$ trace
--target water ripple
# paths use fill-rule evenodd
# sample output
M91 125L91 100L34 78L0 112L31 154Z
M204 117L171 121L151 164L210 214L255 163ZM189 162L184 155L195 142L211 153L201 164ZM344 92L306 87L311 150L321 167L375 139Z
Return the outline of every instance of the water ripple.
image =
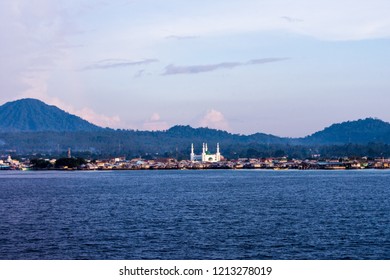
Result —
M390 259L390 190L388 186L390 172L386 171L281 171L233 170L181 171L142 172L0 172L0 259L7 259Z

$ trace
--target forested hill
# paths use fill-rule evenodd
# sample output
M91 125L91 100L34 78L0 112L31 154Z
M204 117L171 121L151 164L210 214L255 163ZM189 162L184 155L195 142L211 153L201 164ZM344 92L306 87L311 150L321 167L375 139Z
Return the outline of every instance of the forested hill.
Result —
M372 118L368 118L355 121L349 121L332 125L321 131L315 133L302 139L302 143L307 144L327 145L328 144L343 144L352 143L357 144L378 143L390 143L390 124L381 120Z
M248 135L233 134L225 131L207 128L193 128L190 126L182 126L178 125L171 128L166 131L167 136L174 137L174 138L191 139L194 141L199 143L206 140L214 142L218 142L220 141L227 142L250 143L275 144L284 144L289 143L289 138L283 138L268 134L259 133Z
M41 153L54 154L60 154L70 148L74 151L86 152L100 156L121 155L134 156L138 155L173 156L187 158L192 142L196 153L200 153L203 142L207 142L210 152L215 151L216 143L220 143L222 153L230 158L239 156L258 157L285 155L305 157L313 153L319 153L335 155L382 155L390 153L390 124L381 120L370 118L331 125L323 130L302 138L284 138L262 133L247 135L233 134L225 131L207 128L194 128L189 126L177 125L165 131L147 131L112 129L98 127L74 115L69 114L54 106L50 106L36 99L24 99L0 105L0 153L6 154L11 151L21 154Z
M1 106L0 107L0 132L7 132L28 131L32 132L51 131L53 132L58 131L97 131L103 129L86 121L77 116L68 113L55 106L48 105L37 99L26 98L20 100L9 102Z

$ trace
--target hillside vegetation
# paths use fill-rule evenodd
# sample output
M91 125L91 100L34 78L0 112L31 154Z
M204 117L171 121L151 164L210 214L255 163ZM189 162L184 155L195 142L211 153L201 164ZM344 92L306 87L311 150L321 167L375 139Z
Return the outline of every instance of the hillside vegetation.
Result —
M191 143L194 143L196 153L200 153L203 142L207 142L210 150L214 152L216 143L220 143L222 154L229 158L248 157L275 157L284 156L306 158L314 154L319 154L329 156L381 156L390 155L390 124L378 119L370 118L334 124L322 130L304 138L284 138L262 133L257 133L250 135L239 135L220 130L205 128L193 128L189 126L175 126L165 131L144 131L101 128L56 107L48 105L36 99L23 99L0 106L0 151L4 154L14 153L21 154L29 154L40 153L54 155L61 155L71 148L73 152L96 157L125 155L129 157L139 156L146 157L167 157L188 158Z

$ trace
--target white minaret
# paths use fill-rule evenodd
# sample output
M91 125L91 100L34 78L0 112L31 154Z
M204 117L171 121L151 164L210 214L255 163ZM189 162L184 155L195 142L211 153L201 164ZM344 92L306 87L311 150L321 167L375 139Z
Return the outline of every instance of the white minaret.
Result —
M194 147L193 143L192 142L191 147L190 160L193 161L195 160Z
M217 143L216 157L216 161L220 161L221 159L220 150L219 143Z
M207 148L207 144L203 143L202 152L202 156L201 154L202 158L202 161L206 161L206 154Z

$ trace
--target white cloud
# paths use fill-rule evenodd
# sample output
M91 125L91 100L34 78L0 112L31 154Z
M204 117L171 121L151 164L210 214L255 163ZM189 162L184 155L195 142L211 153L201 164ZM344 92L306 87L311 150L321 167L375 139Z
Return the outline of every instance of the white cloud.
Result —
M26 87L25 91L21 94L21 97L33 98L37 98L38 99L43 100L47 99L47 91L48 87L47 82L49 75L47 72L41 71L43 72L36 72L24 73L22 76L22 82L25 86Z
M159 114L157 113L153 113L151 117L150 118L151 121L159 121L161 118Z
M76 110L72 112L75 112L73 113L88 121L102 127L117 128L123 128L122 125L120 117L117 115L111 116L107 116L103 114L99 114L95 112L90 108L85 107L80 110Z
M97 114L93 109L86 107L81 108L83 109L77 109L70 105L64 102L58 97L52 97L47 94L47 81L48 77L46 72L37 72L24 78L24 83L29 87L17 98L36 98L50 105L54 105L63 110L71 114L81 117L81 118L101 127L119 128L123 128L121 120L118 115L111 116L107 116L103 114Z
M160 115L158 113L154 112L148 120L143 123L143 129L146 130L156 131L157 130L165 130L169 128L169 126L167 122L161 119Z
M224 116L221 112L214 109L211 109L203 116L199 122L199 126L202 127L206 127L228 131L230 128L228 123Z

